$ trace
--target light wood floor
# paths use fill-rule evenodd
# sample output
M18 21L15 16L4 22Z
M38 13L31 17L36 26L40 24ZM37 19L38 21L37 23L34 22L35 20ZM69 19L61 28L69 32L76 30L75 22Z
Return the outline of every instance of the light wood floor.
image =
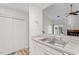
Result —
M29 49L25 48L23 49L21 49L17 51L13 52L7 55L29 55Z

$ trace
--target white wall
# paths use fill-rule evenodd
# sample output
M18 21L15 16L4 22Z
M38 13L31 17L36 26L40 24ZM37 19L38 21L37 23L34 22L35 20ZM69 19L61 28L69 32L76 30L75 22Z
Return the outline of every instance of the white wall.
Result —
M29 38L28 31L28 27L29 29L28 24L28 20L29 16L28 13L22 13L22 12L7 8L4 8L0 6L0 16L2 15L12 17L25 19L23 20L19 20L18 18L18 20L10 18L8 18L0 17L0 48L0 52L8 53L14 51L15 51L22 48L28 48L28 36Z
M30 50L30 54L32 54L33 49L32 48L33 44L32 43L32 36L36 36L42 34L42 28L43 30L42 21L42 9L39 7L33 4L30 4L29 7L29 40L30 38L29 42L30 46L29 44Z

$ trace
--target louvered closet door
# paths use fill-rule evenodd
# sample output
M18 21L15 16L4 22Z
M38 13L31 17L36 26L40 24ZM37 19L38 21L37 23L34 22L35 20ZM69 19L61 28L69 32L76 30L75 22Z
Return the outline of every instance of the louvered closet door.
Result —
M25 48L26 46L26 33L25 30L26 32L25 27L26 29L25 25L25 21L23 20L19 20L18 18L18 20L10 18L6 18L0 17L0 52L3 53L8 53L13 52L19 49Z
M24 34L26 34L25 30L26 32L25 27L26 29L25 25L25 21L23 20L21 20L17 19L19 20L13 19L12 22L13 22L12 25L13 36L13 40L12 44L13 42L13 47L16 47L12 49L16 50L21 49L26 47L26 35Z
M3 52L5 53L9 52L10 48L11 50L12 44L12 39L11 41L12 37L12 19L8 18L6 18L0 17L0 52L4 53Z

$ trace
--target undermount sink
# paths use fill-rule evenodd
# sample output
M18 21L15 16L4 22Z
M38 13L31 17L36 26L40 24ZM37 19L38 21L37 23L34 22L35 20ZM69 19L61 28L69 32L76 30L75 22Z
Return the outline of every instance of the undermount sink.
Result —
M43 38L45 39L41 39L39 40L47 43L53 45L59 46L64 48L66 46L67 42L64 41L59 39L53 38Z
M47 43L51 44L62 47L64 48L67 43L61 40L54 40L56 41L51 41Z
M42 38L44 39L40 39L40 41L45 42L52 42L50 41L54 42L56 40L53 38Z

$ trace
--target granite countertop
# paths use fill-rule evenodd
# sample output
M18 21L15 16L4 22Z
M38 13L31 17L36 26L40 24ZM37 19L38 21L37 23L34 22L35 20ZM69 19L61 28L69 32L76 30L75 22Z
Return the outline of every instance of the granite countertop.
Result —
M45 38L45 34L44 36L35 36L34 35L33 40L39 43L47 46L54 49L63 53L66 53L70 55L78 55L79 53L79 42L78 38L75 38L74 36L74 39L75 40L73 40L67 44L64 48L59 46L52 45L45 42L40 41L39 39L41 39ZM70 37L68 38L73 38L73 37ZM47 36L46 35L46 37L47 37ZM64 37L64 36L63 35L63 37Z

